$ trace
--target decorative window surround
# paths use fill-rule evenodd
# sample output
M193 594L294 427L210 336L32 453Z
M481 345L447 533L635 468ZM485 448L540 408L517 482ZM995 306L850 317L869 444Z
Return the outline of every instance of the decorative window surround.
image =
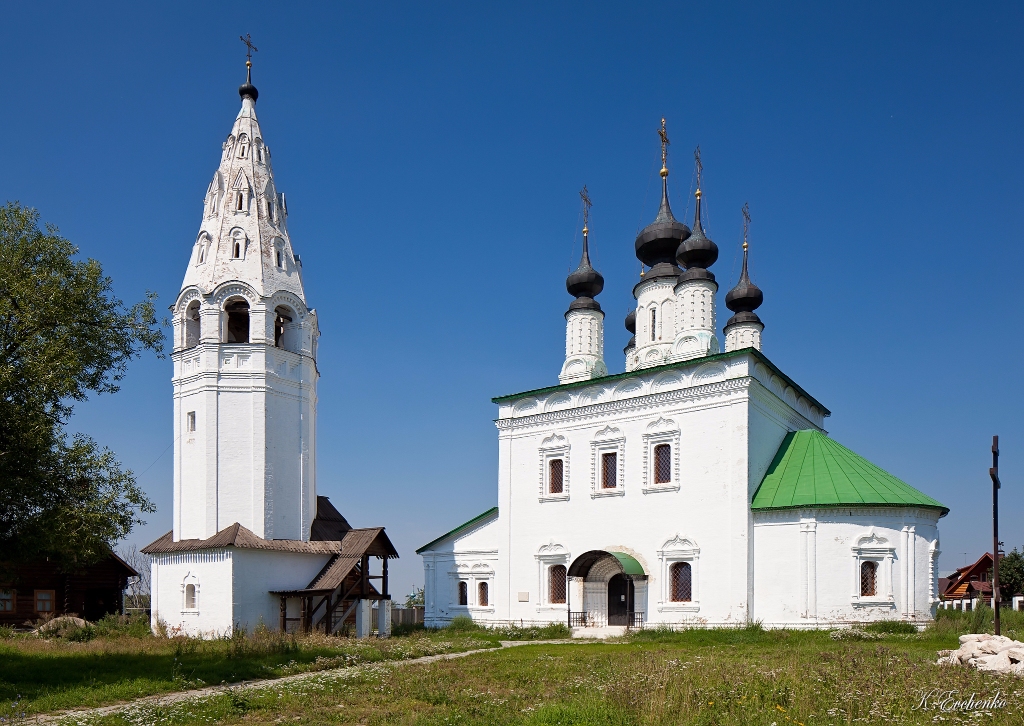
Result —
M620 429L610 426L606 426L597 433L591 442L592 454L591 489L591 498L615 496L625 496L625 437ZM612 488L603 488L602 483L602 456L606 453L617 453L616 487Z
M568 605L564 603L550 603L549 572L550 568L556 565L563 565L568 569L570 562L570 552L561 545L549 540L549 543L541 546L535 555L538 567L538 611L547 610L567 610Z
M181 614L187 614L198 615L200 610L200 585L197 576L190 571L183 580L180 586L182 607L181 608ZM193 607L187 607L186 588L190 585L194 586L194 592Z
M681 488L680 469L680 432L678 427L672 419L660 418L648 425L646 432L643 435L644 446L643 453L643 490L644 494L666 491L677 491ZM667 444L671 446L672 464L671 468L672 474L671 481L664 483L656 483L656 464L654 452L655 447L660 444Z
M569 499L570 471L570 447L566 438L557 434L553 434L542 441L539 452L540 468L540 482L539 501L543 502L550 501L564 501ZM562 482L562 493L550 493L550 469L549 462L553 459L562 459L563 463Z
M895 599L892 586L893 562L895 558L895 548L887 539L876 534L872 528L868 533L858 538L856 543L852 548L852 595L851 602L854 607L876 607L895 608ZM861 596L861 564L870 560L877 564L876 577L876 594L872 596Z
M658 607L659 612L697 613L700 609L699 600L699 560L700 548L694 541L676 534L673 538L667 541L658 552L660 578L660 589ZM670 569L671 565L678 562L684 562L689 563L691 570L691 600L687 602L671 601L670 582Z
M450 609L461 614L494 612L494 570L489 564L479 562L472 565L463 562L457 564L449 574L451 579L451 596L449 605ZM484 606L479 605L478 600L480 583L487 583L490 604ZM467 594L467 602L464 606L459 603L459 582L466 582Z

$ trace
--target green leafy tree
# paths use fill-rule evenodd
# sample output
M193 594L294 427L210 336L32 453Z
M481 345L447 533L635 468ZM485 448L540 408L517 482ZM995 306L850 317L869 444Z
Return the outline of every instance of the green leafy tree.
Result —
M75 260L78 249L49 225L41 231L38 212L11 201L0 208L0 551L8 564L44 554L68 569L96 560L141 521L140 514L155 509L138 486L131 471L123 470L113 454L83 434L69 435L64 428L76 402L86 400L90 393L115 393L130 361L147 348L162 356L163 335L155 317L154 294L148 292L145 300L128 307L112 293L112 283L96 260Z
M1006 601L1014 595L1020 593L1024 593L1024 552L1020 551L1016 547L999 560L999 568L1000 590L1003 600Z

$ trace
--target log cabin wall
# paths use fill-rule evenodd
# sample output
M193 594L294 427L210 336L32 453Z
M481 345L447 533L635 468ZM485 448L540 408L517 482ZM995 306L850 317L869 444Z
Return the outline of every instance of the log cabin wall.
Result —
M13 611L0 610L0 625L19 626L32 624L44 617L72 614L93 622L110 613L123 613L123 592L127 585L128 578L136 573L112 555L71 575L61 572L57 565L45 560L14 567L14 576L6 579L0 585L0 590L13 591ZM38 609L36 596L39 591L53 593L51 613L42 612Z

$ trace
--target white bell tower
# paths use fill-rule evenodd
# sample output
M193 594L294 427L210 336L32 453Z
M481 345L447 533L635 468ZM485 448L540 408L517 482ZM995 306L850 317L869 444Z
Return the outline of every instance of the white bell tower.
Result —
M237 522L264 539L309 540L311 523L316 514L315 461L318 329L316 312L306 306L299 257L293 253L288 231L286 197L275 188L269 149L265 143L254 111L258 93L251 83L251 61L246 82L239 89L242 107L222 148L220 162L205 197L202 222L173 312L174 480L173 540L204 539Z

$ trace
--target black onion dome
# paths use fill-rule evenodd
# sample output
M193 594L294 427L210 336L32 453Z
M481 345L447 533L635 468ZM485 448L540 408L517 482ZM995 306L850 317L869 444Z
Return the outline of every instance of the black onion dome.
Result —
M254 103L258 100L258 92L255 86L252 85L251 80L251 65L247 63L247 81L239 87L238 91L241 98L250 97Z
M761 322L755 311L763 302L763 293L755 284L750 281L748 273L748 253L745 247L743 255L743 260L740 278L736 286L729 291L726 296L726 306L735 313L727 323L725 327L742 322Z
M675 219L670 207L667 189L667 171L663 176L663 185L661 205L656 219L641 231L635 242L635 252L638 259L651 269L645 274L644 279L672 276L678 276L682 271L676 264L676 253L681 241L687 239L691 233L689 227Z
M693 233L678 245L675 257L679 264L688 271L681 277L681 281L700 278L714 280L714 275L706 270L718 259L718 249L716 244L706 236L703 230L701 220L701 193L699 188L696 194L696 202L695 219Z
M578 267L566 278L566 290L577 299L570 304L570 310L581 309L601 310L599 303L594 298L603 290L604 280L603 276L593 268L589 259L588 236L584 233L582 257Z
M632 334L630 339L623 350L624 354L628 354L631 349L635 348L636 318L636 310L632 309L627 315L624 321L625 326L628 332Z

